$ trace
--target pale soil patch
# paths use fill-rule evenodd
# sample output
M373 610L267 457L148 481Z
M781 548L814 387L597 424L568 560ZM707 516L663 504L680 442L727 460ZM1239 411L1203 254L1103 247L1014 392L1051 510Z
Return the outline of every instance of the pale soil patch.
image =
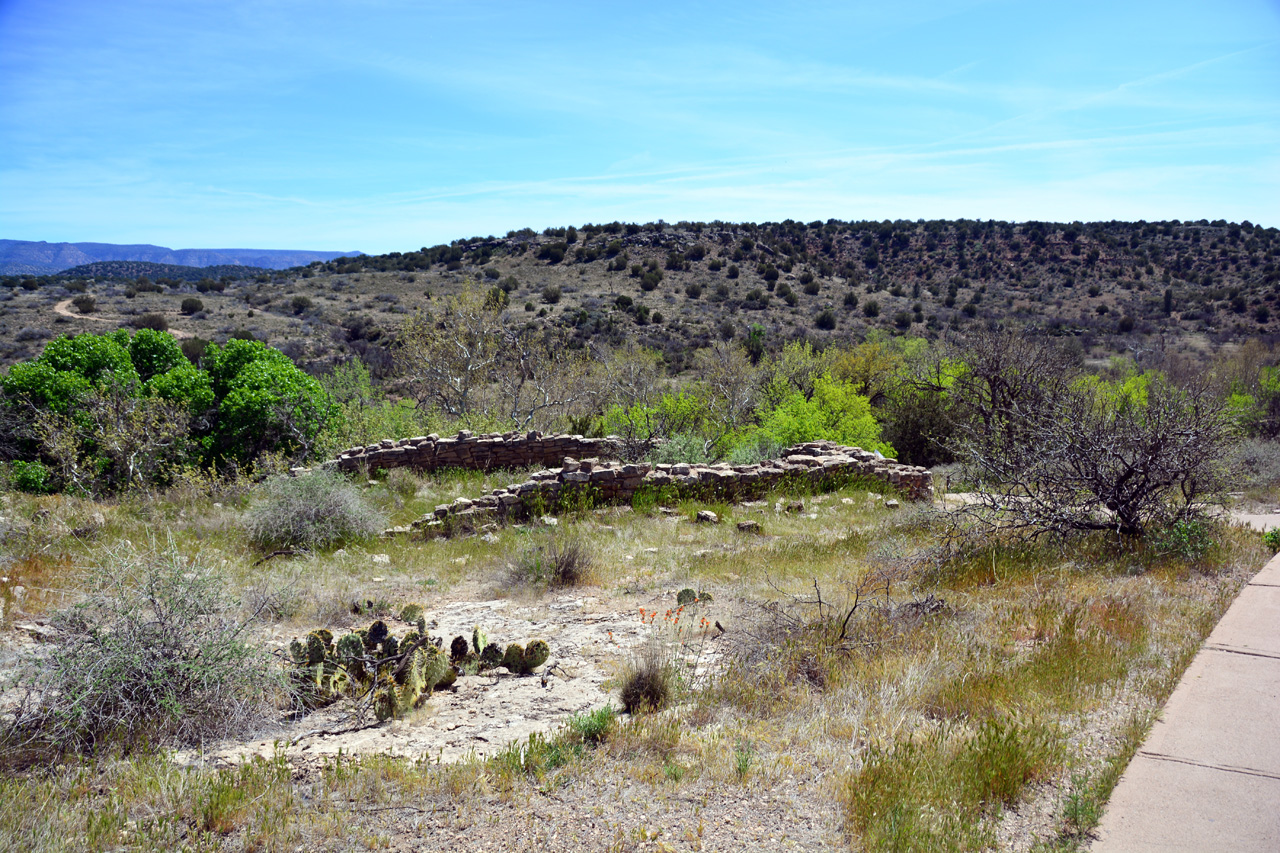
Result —
M474 626L479 624L498 645L542 639L549 643L552 653L546 664L529 677L498 672L459 677L454 689L438 692L408 718L375 725L354 716L352 703L342 702L311 714L259 740L221 743L203 752L185 750L176 756L180 763L230 763L252 755L270 756L281 740L288 741L291 762L327 756L384 754L421 760L449 762L491 756L515 741L526 741L531 733L551 734L571 715L604 706L611 698L606 683L651 631L639 623L636 609L620 613L617 601L604 602L594 595L561 595L542 603L528 604L508 599L452 602L427 608L428 633L441 638L446 649L454 636L470 637ZM281 649L292 635L278 629L270 641Z

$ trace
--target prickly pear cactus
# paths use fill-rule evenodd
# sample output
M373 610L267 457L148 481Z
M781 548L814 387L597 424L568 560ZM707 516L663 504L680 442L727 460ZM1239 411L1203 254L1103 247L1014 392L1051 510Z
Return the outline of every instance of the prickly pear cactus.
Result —
M530 672L545 663L549 657L549 646L544 640L532 640L525 648L524 662L526 670Z
M317 632L312 632L306 637L305 644L305 655L307 665L313 666L322 663L325 657L327 649L323 639Z
M376 718L381 722L396 716L400 704L397 686L389 674L378 675L377 685L373 692L373 704Z
M527 647L511 643L504 651L477 625L473 631L470 646L466 638L458 635L445 652L442 639L429 637L425 631L425 617L419 615L417 629L397 638L381 620L334 639L332 632L320 629L290 643L288 653L292 678L310 706L317 707L344 697L368 697L378 720L391 719L421 705L433 692L453 685L460 671L475 672L504 665L513 673L526 674L545 662L550 652L545 641L532 640ZM472 650L479 643L479 653Z
M503 658L503 653L496 643L488 643L480 654L480 669L492 668L501 665Z
M549 647L543 640L532 640L526 648L516 644L510 644L507 648L503 658L503 666L513 673L523 675L529 674L535 669L545 663L549 655Z
M383 621L379 620L373 623L369 628L365 637L365 645L367 650L371 652L383 643L389 635L389 630Z
M350 633L339 639L335 646L334 656L337 663L347 671L351 679L356 682L363 682L366 677L366 671L363 660L365 649L363 638L359 634Z
M400 620L406 623L415 625L424 615L424 608L419 604L414 603L405 606L400 613Z
M447 674L454 675L448 656L438 649L432 646L427 646L419 650L423 660L422 664L424 689L429 692L440 687Z

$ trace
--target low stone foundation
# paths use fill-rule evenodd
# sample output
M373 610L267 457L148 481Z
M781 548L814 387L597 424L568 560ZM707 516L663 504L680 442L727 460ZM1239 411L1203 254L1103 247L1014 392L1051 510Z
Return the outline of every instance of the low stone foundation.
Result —
M449 468L478 469L482 470L527 468L538 465L557 465L566 457L582 458L587 457L618 458L622 447L617 440L609 438L590 438L579 435L543 435L539 432L475 434L463 431L453 438L430 435L397 440L386 439L375 445L351 448L328 464L348 472L366 468L370 471L406 467L427 471Z
M753 465L657 465L565 458L561 467L534 472L526 482L513 484L476 499L461 498L438 508L412 525L416 530L467 528L491 521L526 518L567 507L632 503L637 496L651 493L657 501L690 498L736 501L754 498L780 486L799 485L816 490L834 488L858 478L875 479L897 488L910 500L933 500L932 478L928 469L900 464L859 448L841 446L829 441L816 441L795 446L776 459Z

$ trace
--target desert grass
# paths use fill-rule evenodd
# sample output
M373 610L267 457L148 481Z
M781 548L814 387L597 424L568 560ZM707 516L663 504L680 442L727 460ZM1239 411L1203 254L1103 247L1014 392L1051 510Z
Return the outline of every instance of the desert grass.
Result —
M1256 534L1225 526L1214 530L1216 546L1194 562L1146 544L1100 535L1057 544L991 540L949 558L936 549L943 531L929 509L892 508L852 484L833 493L803 496L803 509L788 512L793 496L778 494L737 506L685 502L641 508L588 508L562 515L553 531L532 525L499 527L487 538L377 539L260 563L239 521L252 493L135 496L110 505L14 495L7 513L19 529L3 541L10 574L49 591L6 613L23 619L75 599L74 570L97 551L166 524L178 550L199 551L222 566L248 609L262 610L275 634L350 624L350 602L433 603L498 587L533 536L570 536L591 550L593 569L587 591L651 621L647 629L675 667L675 687L666 706L621 720L583 717L489 759L446 765L386 757L334 758L287 772L284 757L256 759L239 768L176 767L159 752L124 760L90 757L0 781L0 849L47 850L118 847L123 849L352 847L388 844L406 818L454 831L483 830L495 808L515 816L558 813L555 797L573 797L563 822L611 827L616 849L641 849L656 836L694 850L713 826L686 808L689 801L773 802L783 791L805 790L809 807L830 825L830 842L860 849L981 849L1038 840L1044 849L1069 849L1096 821L1112 786L1195 650L1265 554ZM519 480L518 476L450 472L363 486L365 499L400 523L440 502ZM705 610L680 612L680 629L664 617L682 586L713 594ZM1051 821L1021 825L1018 814L1046 803ZM97 510L107 523L91 535L73 534ZM720 525L690 522L700 507L723 514ZM758 520L763 535L741 533L734 521ZM553 831L530 816L529 839Z

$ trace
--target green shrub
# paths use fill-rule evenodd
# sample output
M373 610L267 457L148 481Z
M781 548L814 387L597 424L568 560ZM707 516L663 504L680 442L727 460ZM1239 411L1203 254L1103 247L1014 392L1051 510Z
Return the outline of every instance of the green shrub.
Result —
M130 360L142 381L148 381L153 377L167 372L182 365L187 361L177 340L170 334L149 329L143 329L136 332L128 341L128 352Z
M339 473L317 471L298 477L282 475L271 478L262 485L259 498L248 512L247 525L250 541L263 550L291 547L322 548L375 535L385 524L385 517L366 504L359 489Z
M848 779L844 799L847 821L867 849L900 850L936 850L985 849L994 841L978 819L983 809L1014 804L1027 783L1045 773L1057 760L1051 735L1045 728L987 720L969 737L957 738L942 728L922 739L900 741L888 750L872 750L861 771Z
M11 487L20 491L37 494L52 492L52 472L43 464L37 461L27 462L18 460L10 463L9 468L9 483Z
M320 377L321 384L337 408L317 441L317 455L322 458L332 456L350 447L368 445L389 437L410 436L444 431L431 413L417 407L412 399L390 400L380 386L375 385L368 367L359 358L336 366L331 373ZM416 475L403 467L388 472L387 486L408 500L421 484ZM414 492L408 492L411 481Z
M617 712L610 703L591 712L572 715L567 722L568 729L588 744L599 744L606 740L617 727Z
M755 431L733 442L731 447L726 457L726 461L733 465L752 465L777 457L785 447L776 439L759 431Z
M147 395L183 405L193 417L204 416L213 407L215 400L209 376L184 359L179 364L153 376L145 383L144 388Z
M1216 542L1211 526L1203 521L1191 519L1177 521L1161 529L1152 530L1149 534L1153 547L1160 553L1177 557L1188 562L1195 562L1205 556L1214 546Z
M210 436L210 451L216 455L246 463L269 450L291 457L304 457L315 448L321 432L338 415L338 409L318 381L298 369L288 357L258 341L232 339L225 346L209 345L204 356L217 404L217 417Z
M182 300L180 307L180 312L185 315L191 315L204 310L203 302L198 297L187 297Z
M387 471L383 483L388 491L402 500L409 500L415 497L418 491L423 485L422 477L412 469L404 467L398 467Z
M648 456L650 462L656 464L674 464L679 463L702 464L714 461L707 448L705 440L699 435L691 432L683 432L672 436L652 450Z
M880 425L872 414L869 400L858 392L855 383L832 379L828 374L814 380L812 395L808 396L799 391L788 394L773 409L762 412L758 430L745 431L736 441L761 441L759 434L783 447L788 447L799 443L823 439L882 453L887 456L896 456L894 449L881 440Z
M1274 552L1280 552L1280 528L1274 528L1263 534L1263 542Z

